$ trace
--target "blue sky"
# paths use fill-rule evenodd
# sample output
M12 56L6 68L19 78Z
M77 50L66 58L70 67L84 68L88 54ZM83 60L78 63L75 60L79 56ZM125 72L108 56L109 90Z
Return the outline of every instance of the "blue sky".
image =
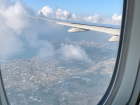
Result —
M21 1L27 5L27 6L31 7L37 12L45 6L48 6L54 9L54 10L60 8L58 9L66 10L72 13L73 14L75 14L81 16L90 16L95 14L96 13L102 16L102 17L106 17L110 18L111 17L115 14L121 15L122 14L122 10L123 0L55 0L57 1L51 0L19 0Z

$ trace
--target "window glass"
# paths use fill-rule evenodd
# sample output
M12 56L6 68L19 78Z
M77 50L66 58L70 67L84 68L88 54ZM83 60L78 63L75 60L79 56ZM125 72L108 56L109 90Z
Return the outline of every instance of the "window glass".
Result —
M107 0L103 1L99 0L91 0L87 1L75 0L68 1L64 0L54 1L43 1L45 0L35 1L31 0L31 1L26 0L12 1L1 0L0 5L0 64L2 71L3 79L7 96L11 105L96 105L100 100L104 94L108 86L111 79L115 64L118 47L118 41L114 41L110 42L109 39L115 35L100 32L87 30L85 32L81 32L71 33L67 31L73 27L60 25L53 22L44 20L36 19L27 16L35 16L45 18L51 18L65 20L65 22L74 22L83 24L104 26L111 27L120 28L122 16L122 0Z

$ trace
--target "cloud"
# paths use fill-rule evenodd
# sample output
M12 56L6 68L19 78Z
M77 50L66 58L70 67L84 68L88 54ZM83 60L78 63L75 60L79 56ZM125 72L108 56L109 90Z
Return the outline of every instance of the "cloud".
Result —
M45 60L53 58L54 60L54 57L60 58L59 59L67 62L68 61L74 61L72 60L79 61L84 61L82 62L92 63L92 62L89 58L84 49L82 48L78 45L68 44L64 44L62 43L60 48L59 49L55 49L54 46L46 41L41 41L43 42L39 42L41 46L40 45L39 50L37 56L41 58L41 59L45 59Z
M70 45L66 44L61 44L61 48L58 50L58 53L62 56L60 56L62 60L68 61L73 60L84 61L85 62L92 63L92 62L88 57L88 56L85 51L85 50L80 47L81 46L76 45L68 44Z
M33 10L22 4L22 3L18 1L14 3L15 4L8 2L3 2L3 4L0 4L0 50L0 58L5 60L10 58L11 57L19 54L23 55L26 51L28 55L29 52L33 53L41 58L46 59L53 58L53 57L58 51L59 50L55 50L53 45L46 40L48 39L39 39L40 34L42 33L46 35L47 35L50 30L57 28L59 28L55 26L54 28L53 24L46 21L45 22L40 20L31 19L23 16L23 14L26 15L33 15L35 14ZM59 51L61 51L61 58L66 58L66 60L72 59L76 59L81 60L87 59L87 55L86 54L80 47L72 45L62 45ZM60 10L60 9L57 10L56 15L51 13L54 11L50 8L46 7L44 8L48 10L45 16L54 16L54 18L57 14L57 18L62 18L62 19L66 18L66 19L70 17L71 14L69 12ZM64 52L69 49L70 52ZM29 51L32 50L34 51ZM50 11L50 15L49 13Z
M11 5L13 4L9 4L9 2L3 1L1 1L0 4L0 58L2 59L6 59L13 55L14 55L18 53L22 53L23 49L23 44L21 40L20 42L18 35L25 26L26 28L26 22L21 18L21 14L25 12L20 3L21 2L16 2L18 3Z
M121 24L121 17L123 16L115 14L111 17L113 18L104 18L97 14L96 14L92 16L85 17L74 15L76 14L71 14L71 13L65 10L58 9L55 11L51 8L48 6L43 7L41 10L39 10L38 14L41 15L43 15L48 18L52 18L61 19L67 20L82 21L96 23L108 24L119 25Z
M23 47L23 43L17 38L19 37L17 37L13 34L9 32L8 33L9 30L6 31L8 32L4 32L7 30L3 31L1 31L2 28L0 27L0 59L3 60L8 59L10 57L15 55L16 54L21 53L25 50L21 47Z
M28 42L28 46L32 46L33 43L37 44L34 42L39 40L34 38L38 36L36 35L43 29L41 28L35 28L37 27L38 23L36 21L36 24L35 21L34 19L32 22L32 20L28 18L23 16L23 14L26 15L31 14L29 15L33 15L35 14L33 10L29 8L25 5L18 1L14 3L9 2L11 1L2 0L1 2L0 0L0 59L3 60L7 60L12 58L17 55L22 55L27 50L25 47L25 46ZM34 35L34 30L36 30L35 33ZM33 25L36 26L36 27L31 26ZM32 40L32 41L30 40L31 38Z
M61 47L57 51L54 47L48 40L52 41L57 40L62 40L66 38L71 33L67 33L67 32L63 26L53 23L46 21L29 18L22 15L28 15L35 16L36 12L32 9L23 4L19 1L13 2L12 3L8 0L1 0L0 3L0 60L8 60L14 57L16 58L16 55L18 55L20 59L25 53L29 57L35 56L39 56L41 58L47 58L45 59L51 58L56 54L60 54L62 55L60 57L64 60L73 60L71 59L86 61L90 62L90 60L87 55L85 51L80 46L76 45L72 45L62 44ZM65 10L58 9L55 11L48 6L47 7L43 7L43 9L39 11L39 15L45 15L46 17L53 18L63 19L78 20L94 21L96 22L100 21L104 21L100 16L96 14L95 16L89 17L83 17L77 16ZM77 39L82 36L82 33L78 34L80 35L75 36L75 33L68 37L77 38ZM117 20L121 18L122 17L118 17L118 15L114 15L112 18L116 21ZM60 27L61 29L63 31L60 31Z
M8 6L4 5L0 6L0 15L1 19L0 20L3 20L3 24L8 28L18 33L20 33L20 32L23 28L27 26L28 23L27 22L24 18L22 14L27 14L25 9L23 7L20 2L17 2L13 5Z
M43 15L49 18L53 18L62 19L66 19L64 20L69 19L71 18L71 13L65 10L58 9L55 11L51 8L48 6L44 7L38 12L39 15Z
M22 58L22 56L26 56L24 54L26 53L28 57L28 52L33 53L29 55L35 56L38 52L38 55L41 55L42 52L42 56L46 56L48 55L43 55L43 49L48 48L52 51L53 48L49 42L45 39L41 40L38 38L41 33L47 34L48 31L50 31L52 25L51 25L47 22L37 21L34 19L27 18L26 15L32 15L34 16L36 14L35 11L18 1L14 2L14 3L7 0L8 1L4 0L1 1L0 2L0 60L7 60L15 58L18 56L18 58ZM50 51L45 50L47 54ZM24 14L25 16L23 16ZM54 26L53 28L55 28ZM34 51L31 51L32 50Z
M40 47L38 53L38 55L36 55L42 59L46 59L53 58L55 53L55 49L54 48L49 42L45 41L41 41L40 43ZM42 45L43 45L43 46L42 47Z

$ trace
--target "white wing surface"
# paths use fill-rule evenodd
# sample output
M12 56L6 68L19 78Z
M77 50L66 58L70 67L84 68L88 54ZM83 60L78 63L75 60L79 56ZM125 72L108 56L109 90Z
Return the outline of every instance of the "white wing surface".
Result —
M30 17L39 19L55 22L57 24L59 24L74 27L67 31L70 32L82 32L91 30L96 31L102 32L110 34L113 34L114 36L108 40L111 41L119 41L120 29L118 28L109 27L103 26L93 25L83 24L72 22L66 22L62 20L49 19L45 18L36 17L32 16L27 16Z

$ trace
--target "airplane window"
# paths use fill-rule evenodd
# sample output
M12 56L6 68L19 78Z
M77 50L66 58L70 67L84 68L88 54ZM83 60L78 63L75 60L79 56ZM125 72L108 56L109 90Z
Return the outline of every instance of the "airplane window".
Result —
M10 0L12 1L1 0L0 5L0 64L2 72L5 89L10 104L13 105L96 105L100 100L104 94L108 86L111 79L114 68L115 63L118 49L119 37L120 28L122 16L122 0L108 0L104 1L98 0L91 0L87 1L75 0L68 1L64 0L54 1L46 1L42 0L38 1L34 1L22 0L16 1ZM42 20L42 18L47 20Z

